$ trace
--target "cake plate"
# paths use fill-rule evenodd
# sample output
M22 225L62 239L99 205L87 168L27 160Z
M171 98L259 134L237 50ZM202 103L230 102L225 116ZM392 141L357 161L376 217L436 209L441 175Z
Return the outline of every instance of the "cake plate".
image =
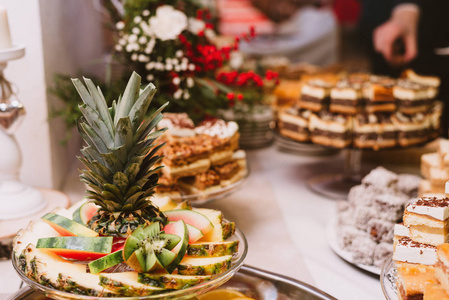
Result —
M343 149L344 160L342 173L330 174L320 174L309 179L306 183L308 188L314 192L327 198L336 199L345 199L347 196L350 189L361 182L362 177L362 150L358 149L347 148Z
M381 287L384 295L387 300L396 300L398 299L397 290L397 269L395 264L391 256L385 263L382 269L380 280Z
M188 299L195 299L195 297L217 288L225 283L233 277L236 272L240 269L247 254L248 248L247 240L242 232L237 227L234 234L229 240L239 240L239 245L237 253L233 257L231 263L231 267L226 271L218 275L214 275L211 280L198 285L181 290L174 290L164 293L146 296L126 297L97 297L75 294L51 288L51 287L42 285L27 277L25 273L20 269L18 260L14 253L12 257L12 262L15 269L21 279L32 288L40 292L49 298L61 300L104 300L108 299L127 300L135 299L146 300L151 300ZM45 299L44 297L39 299Z

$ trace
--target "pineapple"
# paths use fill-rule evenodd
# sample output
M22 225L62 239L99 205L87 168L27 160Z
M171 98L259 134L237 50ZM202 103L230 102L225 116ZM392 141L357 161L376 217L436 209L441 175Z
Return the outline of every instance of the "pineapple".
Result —
M100 89L96 87L90 79L84 78L85 85L78 79L72 80L84 103L79 106L83 116L77 128L87 145L81 151L84 157L78 157L86 169L81 170L81 180L91 188L87 192L87 198L100 207L98 211L89 222L90 228L102 235L121 237L126 237L140 225L159 221L166 225L167 220L165 215L147 199L153 194L159 178L158 171L160 167L153 167L162 158L156 154L163 144L156 145L155 141L165 130L154 130L162 117L161 112L165 104L150 116L147 116L148 109L156 90L153 84L148 84L144 89L140 91L141 77L134 71L123 94L109 108Z

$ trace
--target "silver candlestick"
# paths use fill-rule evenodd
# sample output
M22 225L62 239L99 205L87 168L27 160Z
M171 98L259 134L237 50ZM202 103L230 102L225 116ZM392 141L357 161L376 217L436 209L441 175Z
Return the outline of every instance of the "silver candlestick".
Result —
M22 163L22 158L19 146L14 136L15 131L21 122L25 114L24 107L12 90L11 83L6 80L3 73L8 61L23 57L25 53L25 47L21 46L11 47L0 51L0 208L0 220L14 219L28 216L40 211L45 208L47 204L40 192L34 188L24 184L19 179L19 174Z

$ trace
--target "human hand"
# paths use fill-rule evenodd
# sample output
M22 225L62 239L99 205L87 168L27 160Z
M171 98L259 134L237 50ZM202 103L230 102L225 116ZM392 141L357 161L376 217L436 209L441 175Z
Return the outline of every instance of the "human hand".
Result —
M417 54L417 28L419 16L419 10L401 9L395 9L390 19L375 29L373 36L374 47L376 51L382 54L388 62L397 65L408 62L415 58ZM400 39L403 43L405 49L404 53L397 53L395 50L395 42Z

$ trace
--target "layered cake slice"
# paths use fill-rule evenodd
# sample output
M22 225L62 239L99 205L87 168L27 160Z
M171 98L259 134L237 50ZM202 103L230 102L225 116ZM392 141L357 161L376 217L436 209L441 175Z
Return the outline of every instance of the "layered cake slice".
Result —
M238 181L242 179L245 174L245 173L241 171L239 164L235 161L231 161L224 164L214 166L213 169L220 177L220 181L222 186L227 186Z
M442 244L437 247L437 261L435 265L435 275L437 279L440 283L443 288L446 292L447 293L449 293L449 244Z
M231 121L229 122L219 119L209 119L202 122L199 126L195 128L195 132L199 135L205 135L211 137L210 141L212 149L209 157L212 165L219 164L232 160L232 152L238 149L239 132L238 131L239 128L236 122Z
M445 194L445 185L446 183L449 178L449 173L447 169L435 168L431 168L430 171L430 178L429 178L431 189L433 193L441 194Z
M436 247L431 245L421 243L413 241L411 238L403 237L398 240L394 249L393 259L397 262L405 262L417 264L428 265L434 265L437 259L436 251Z
M433 168L439 169L440 168L442 163L440 157L441 156L437 153L426 153L428 154L423 154L421 157L421 173L424 178L429 179L430 179L430 170Z
M343 148L351 145L352 141L352 116L346 116L325 112L321 112L317 115L313 114L310 118L309 127L311 134L311 140L315 143L327 146L339 148Z
M207 139L198 137L194 137L192 138L184 138L182 142L178 140L168 144L162 148L162 153L164 156L162 160L164 167L162 171L164 175L170 178L176 178L193 175L198 173L207 171L210 166L210 161L209 157L211 149L211 145L210 138Z
M412 240L419 243L423 243L436 246L446 242L449 240L449 234L448 230L449 222L449 198L438 199L434 197L420 198L416 201L407 205L404 214L403 220L405 225L410 228L410 236Z
M440 122L443 108L443 104L437 100L431 108L428 114L429 122L430 120L431 136L433 138L437 138L440 134L440 130L441 130L440 126Z
M396 105L395 100L393 94L393 87L396 82L392 79L386 77L370 76L370 81L365 83L363 87L363 96L365 100L366 110L368 113L385 112L392 112L396 110Z
M423 295L425 291L427 285L433 285L438 283L435 277L435 268L432 266L428 266L420 264L399 263L397 266L397 280L398 300L410 300L423 299Z
M405 237L410 238L410 233L409 228L402 223L398 224L395 224L394 229L394 237L393 248L395 249L398 242L401 238Z
M170 142L176 139L180 139L188 137L192 137L196 135L195 130L194 131L195 126L193 120L185 113L164 113L164 118L158 123L158 128L167 128L167 132L164 134Z
M407 78L412 81L423 85L427 85L432 87L437 88L439 87L441 82L439 77L431 76L425 76L416 74L413 70L409 69L405 71L404 71L402 75L402 77Z
M173 178L168 177L164 175L161 175L158 180L158 184L155 188L155 192L159 195L157 196L161 197L180 198L181 196L179 185L178 185L176 180Z
M308 141L310 137L308 128L309 124L309 119L311 115L311 111L299 109L295 107L290 107L290 108L283 110L279 113L279 124L280 134L295 140L302 142Z
M209 170L197 175L180 179L178 182L182 190L187 194L199 194L212 193L219 190L221 187L221 183L220 176L213 170Z
M393 89L393 94L395 98L398 102L398 110L407 114L412 114L420 112L427 112L431 106L434 101L430 94L429 90L434 88L414 82L407 79L399 79Z
M384 114L359 114L354 118L353 139L353 143L356 148L370 148L377 150L384 148L395 147L397 140L397 135L396 128L391 119L390 115Z
M330 111L332 112L353 115L357 114L361 110L362 106L362 101L363 97L362 92L362 84L355 82L351 82L347 80L339 81L336 86L331 89L330 94Z
M404 147L424 143L430 139L430 121L428 117L422 113L418 113L414 115L410 116L404 114L398 111L392 118L395 125L398 131L398 141L399 145Z
M314 112L320 111L329 106L329 100L330 90L332 86L328 82L321 80L315 79L317 80L311 80L303 85L301 91L301 95L300 104L301 108L310 110Z

